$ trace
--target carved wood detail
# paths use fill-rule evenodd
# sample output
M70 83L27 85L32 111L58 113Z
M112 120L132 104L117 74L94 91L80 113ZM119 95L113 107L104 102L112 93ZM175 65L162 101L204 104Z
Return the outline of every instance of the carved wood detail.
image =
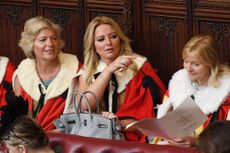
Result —
M48 11L51 15L55 22L59 24L60 25L62 26L60 27L65 27L68 22L70 19L70 11L65 9L58 9L52 8L48 8Z
M165 36L166 36L166 40L169 42L173 41L172 40L173 34L175 31L177 27L177 21L175 19L165 18L159 18L157 19L159 22L159 28L160 32L164 32Z
M218 43L220 50L220 57L226 61L230 61L230 14L230 0L64 0L0 0L0 21L2 21L0 25L0 49L1 55L10 57L17 64L24 58L24 54L17 45L25 21L32 16L43 16L53 20L61 26L63 30L62 34L66 44L64 50L77 55L79 59L83 62L83 38L86 27L92 18L103 15L108 16L117 21L127 36L131 39L134 51L147 57L151 64L156 68L158 73L166 85L174 72L182 67L181 60L181 50L190 37L197 34L209 34L214 36Z
M219 44L223 41L224 36L226 36L227 32L227 25L226 23L222 23L214 22L209 21L208 23L207 21L207 24L209 28L208 28L210 33L213 35Z
M12 5L7 5L3 6L3 7L6 14L10 19L13 25L16 26L17 26L20 21L21 17L23 13L24 7Z
M122 18L123 24L122 22L123 28L123 30L126 35L130 38L132 38L132 34L133 20L133 10L132 12L134 0L123 0L122 5L123 10L122 14Z

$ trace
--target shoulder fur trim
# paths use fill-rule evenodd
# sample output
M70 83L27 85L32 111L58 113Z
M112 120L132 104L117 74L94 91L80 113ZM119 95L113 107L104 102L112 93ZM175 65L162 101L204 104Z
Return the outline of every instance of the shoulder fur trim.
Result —
M5 75L6 70L9 59L6 57L0 56L0 84L2 82Z
M195 90L192 86L191 84L191 80L189 79L187 75L187 71L183 69L182 69L173 74L172 78L169 83L169 94L170 102L171 100L174 108L175 108L179 105L180 105L183 100L189 95L190 95L194 94Z
M115 73L117 81L118 81L118 93L121 93L124 89L125 91L126 86L133 78L138 72L147 60L147 58L137 54L135 54L136 58L134 59L132 64L128 67L129 68L123 71L119 71Z
M170 100L175 109L184 99L187 95L194 95L196 104L200 107L203 112L208 115L209 114L215 112L224 101L229 95L230 91L230 78L229 76L225 76L220 79L220 87L216 88L210 86L201 88L197 90L191 85L191 82L188 77L187 74L186 70L182 69L175 73L170 81L169 88L169 90Z
M61 64L61 68L59 73L51 83L45 91L45 87L44 90L46 94L45 100L50 99L56 97L60 95L69 87L71 80L76 74L78 69L78 65L79 63L77 57L73 55L64 53L60 53L58 56L59 59ZM40 96L40 92L38 86L40 84L42 84L38 76L35 65L35 60L32 60L27 58L21 62L16 71L14 78L17 74L20 83L24 90L36 101L38 101Z

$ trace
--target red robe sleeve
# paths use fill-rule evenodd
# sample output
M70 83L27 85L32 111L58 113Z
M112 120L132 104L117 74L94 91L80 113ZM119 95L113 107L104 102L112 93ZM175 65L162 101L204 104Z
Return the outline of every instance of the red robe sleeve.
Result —
M67 91L61 95L57 97L53 98L47 100L41 110L37 115L36 119L37 121L45 131L49 131L54 129L56 128L53 123L54 121L62 115L65 105L65 96L62 95L65 95ZM28 100L29 104L29 109L31 113L33 109L33 101L31 97L22 89L21 90L21 95L24 99Z
M15 70L15 67L13 63L9 62L8 62L5 73L3 80L4 81L6 81L10 83L11 85L12 83L12 77ZM5 88L4 90L3 84L1 81L0 88L0 106L2 106L6 104L5 96L7 91L6 90Z
M12 77L15 70L15 67L13 63L12 62L8 62L7 69L6 67L6 72L4 77L4 81L5 80L9 82L12 83Z
M65 105L67 93L68 89L67 89L63 94L57 97L50 99L45 102L45 104L41 110L38 114L36 118L36 119L41 126L42 126L45 131L49 131L57 128L54 126L53 122L60 117L63 113ZM79 62L78 70L80 70L81 69L83 65L80 63Z
M124 103L120 106L116 115L120 118L133 118L137 120L140 120L146 118L151 118L155 117L153 108L154 106L154 102L149 88L144 88L142 85L142 80L145 75L148 75L152 77L156 84L157 84L161 94L161 100L166 90L166 89L164 85L154 70L148 62L147 61L139 71L138 73L127 85L125 90L125 94ZM134 133L128 132L130 133L125 133L126 139L128 140L145 142L145 138L146 137L141 134Z
M60 117L63 113L65 105L66 97L68 89L66 89L62 94L56 97L49 99L46 101L45 101L43 106L39 113L37 115L36 119L37 121L45 131L49 131L54 129L56 128L53 123L56 119ZM21 88L21 96L26 100L28 100L29 104L29 110L32 112L34 108L34 103L32 97ZM82 64L80 62L77 69L80 70L80 69L82 66Z
M49 99L51 100L46 101L45 105L43 107L39 113L36 118L38 122L43 128L45 131L49 131L54 129L56 128L53 123L54 121L62 115L65 105L65 100L62 96L58 96L60 97Z
M218 116L217 115L217 120L226 120L228 115L229 112L230 114L230 94L223 103L222 103L217 111L218 112L217 114ZM210 123L213 117L214 117L213 114L211 114L208 116L208 120L204 123L204 128L206 128Z

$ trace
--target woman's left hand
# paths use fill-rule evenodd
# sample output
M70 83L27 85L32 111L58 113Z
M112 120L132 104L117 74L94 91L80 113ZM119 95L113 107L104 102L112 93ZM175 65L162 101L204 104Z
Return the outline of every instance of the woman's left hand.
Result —
M184 147L194 147L196 142L197 138L196 136L187 136L187 137L176 139L170 143L173 145Z
M118 57L115 60L107 66L105 70L109 72L111 73L109 74L111 74L117 71L121 71L127 69L132 62L132 60L136 58L136 56L134 55L122 55Z
M113 118L117 118L115 119L119 118L114 114L111 112L102 112L102 116L106 118L112 119Z

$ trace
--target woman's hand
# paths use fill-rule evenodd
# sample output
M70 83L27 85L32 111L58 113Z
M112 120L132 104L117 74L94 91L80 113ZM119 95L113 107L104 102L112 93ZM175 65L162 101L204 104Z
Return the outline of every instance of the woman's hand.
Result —
M184 147L194 147L196 142L197 138L196 136L187 136L187 137L176 139L170 143L173 145Z
M132 59L135 59L136 58L135 55L124 55L117 57L114 61L107 66L106 70L110 72L111 74L117 71L122 71L126 69L131 63L132 65Z
M117 116L111 112L102 112L102 116L106 118L112 119L116 119L117 122L120 126L120 130L125 131L132 131L137 132L136 128L132 128L132 127L128 129L125 129L126 126L131 123L135 122L136 120L132 118L119 120L118 117L119 116Z
M118 119L118 117L114 114L111 112L102 112L102 116L106 118L113 119L114 118Z

